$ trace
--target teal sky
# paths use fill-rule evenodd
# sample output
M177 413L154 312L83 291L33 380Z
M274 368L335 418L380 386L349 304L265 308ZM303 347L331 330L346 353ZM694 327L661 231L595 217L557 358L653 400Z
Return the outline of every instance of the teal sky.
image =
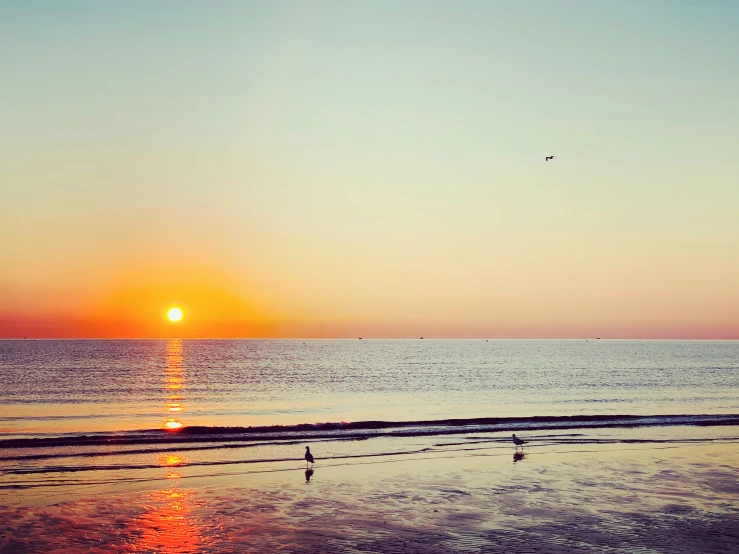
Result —
M739 337L739 3L727 1L411 2L4 2L0 2L0 153L0 199L5 207L0 226L0 335L11 335L41 319L51 335L69 334L68 321L96 317L96 307L124 288L197 282L232 293L276 325L281 335L474 336L612 336Z

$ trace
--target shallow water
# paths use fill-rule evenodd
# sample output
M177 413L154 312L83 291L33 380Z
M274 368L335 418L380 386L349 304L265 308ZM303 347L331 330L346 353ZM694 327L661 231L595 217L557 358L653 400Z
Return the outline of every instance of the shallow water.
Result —
M365 441L312 443L318 458L312 472L295 460L261 461L275 445L239 449L243 461L218 467L195 465L201 455L150 457L158 467L114 470L98 468L76 479L75 486L46 487L0 509L0 552L353 552L733 552L739 545L737 428L648 428L564 435L532 434L523 454L513 455L513 445L496 435L404 439L382 437ZM286 452L300 451L302 445L277 445ZM626 438L639 438L644 442L625 444ZM380 449L385 455L370 455Z

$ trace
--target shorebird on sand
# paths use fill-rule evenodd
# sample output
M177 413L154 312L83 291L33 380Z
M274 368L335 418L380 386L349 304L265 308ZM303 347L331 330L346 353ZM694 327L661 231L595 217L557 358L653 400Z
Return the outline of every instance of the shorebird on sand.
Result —
M308 465L308 463L313 464L314 462L314 458L310 451L309 447L306 447L305 459L306 461L306 468Z
M512 436L512 440L518 450L519 445L523 451L523 446L527 441L522 440L518 438L514 433Z

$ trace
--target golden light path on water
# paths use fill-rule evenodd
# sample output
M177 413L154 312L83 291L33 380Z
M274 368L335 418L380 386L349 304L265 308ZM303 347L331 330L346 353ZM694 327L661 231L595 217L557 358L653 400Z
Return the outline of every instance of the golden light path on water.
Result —
M201 546L202 529L197 517L192 514L195 491L180 487L182 474L178 469L189 461L184 455L168 453L156 456L156 462L162 469L166 485L163 489L146 494L144 499L145 511L133 521L138 537L136 548L150 552L198 552ZM175 432L183 426L179 418L171 416L183 412L184 369L183 364L183 345L181 339L171 339L167 342L164 386L165 394L165 408L168 416L164 424L165 429Z
M174 417L175 414L180 414L183 410L182 396L184 384L183 367L183 347L181 339L170 339L167 343L164 387L166 392L166 407L169 417L167 417L163 427L169 430L176 430L182 428L182 424L178 417Z

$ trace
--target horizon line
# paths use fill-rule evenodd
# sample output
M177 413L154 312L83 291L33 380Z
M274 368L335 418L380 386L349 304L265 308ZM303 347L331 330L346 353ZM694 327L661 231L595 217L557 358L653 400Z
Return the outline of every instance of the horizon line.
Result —
M0 337L0 341L53 340L82 340L99 341L112 340L119 341L166 340L264 340L294 340L298 341L343 340L395 340L399 341L440 340L499 341L519 340L524 341L549 340L564 341L594 341L598 340L625 341L739 341L739 337L621 337L571 337L567 338L557 337L499 337L491 338L469 337L406 337L402 338L396 337L176 337L171 337Z

